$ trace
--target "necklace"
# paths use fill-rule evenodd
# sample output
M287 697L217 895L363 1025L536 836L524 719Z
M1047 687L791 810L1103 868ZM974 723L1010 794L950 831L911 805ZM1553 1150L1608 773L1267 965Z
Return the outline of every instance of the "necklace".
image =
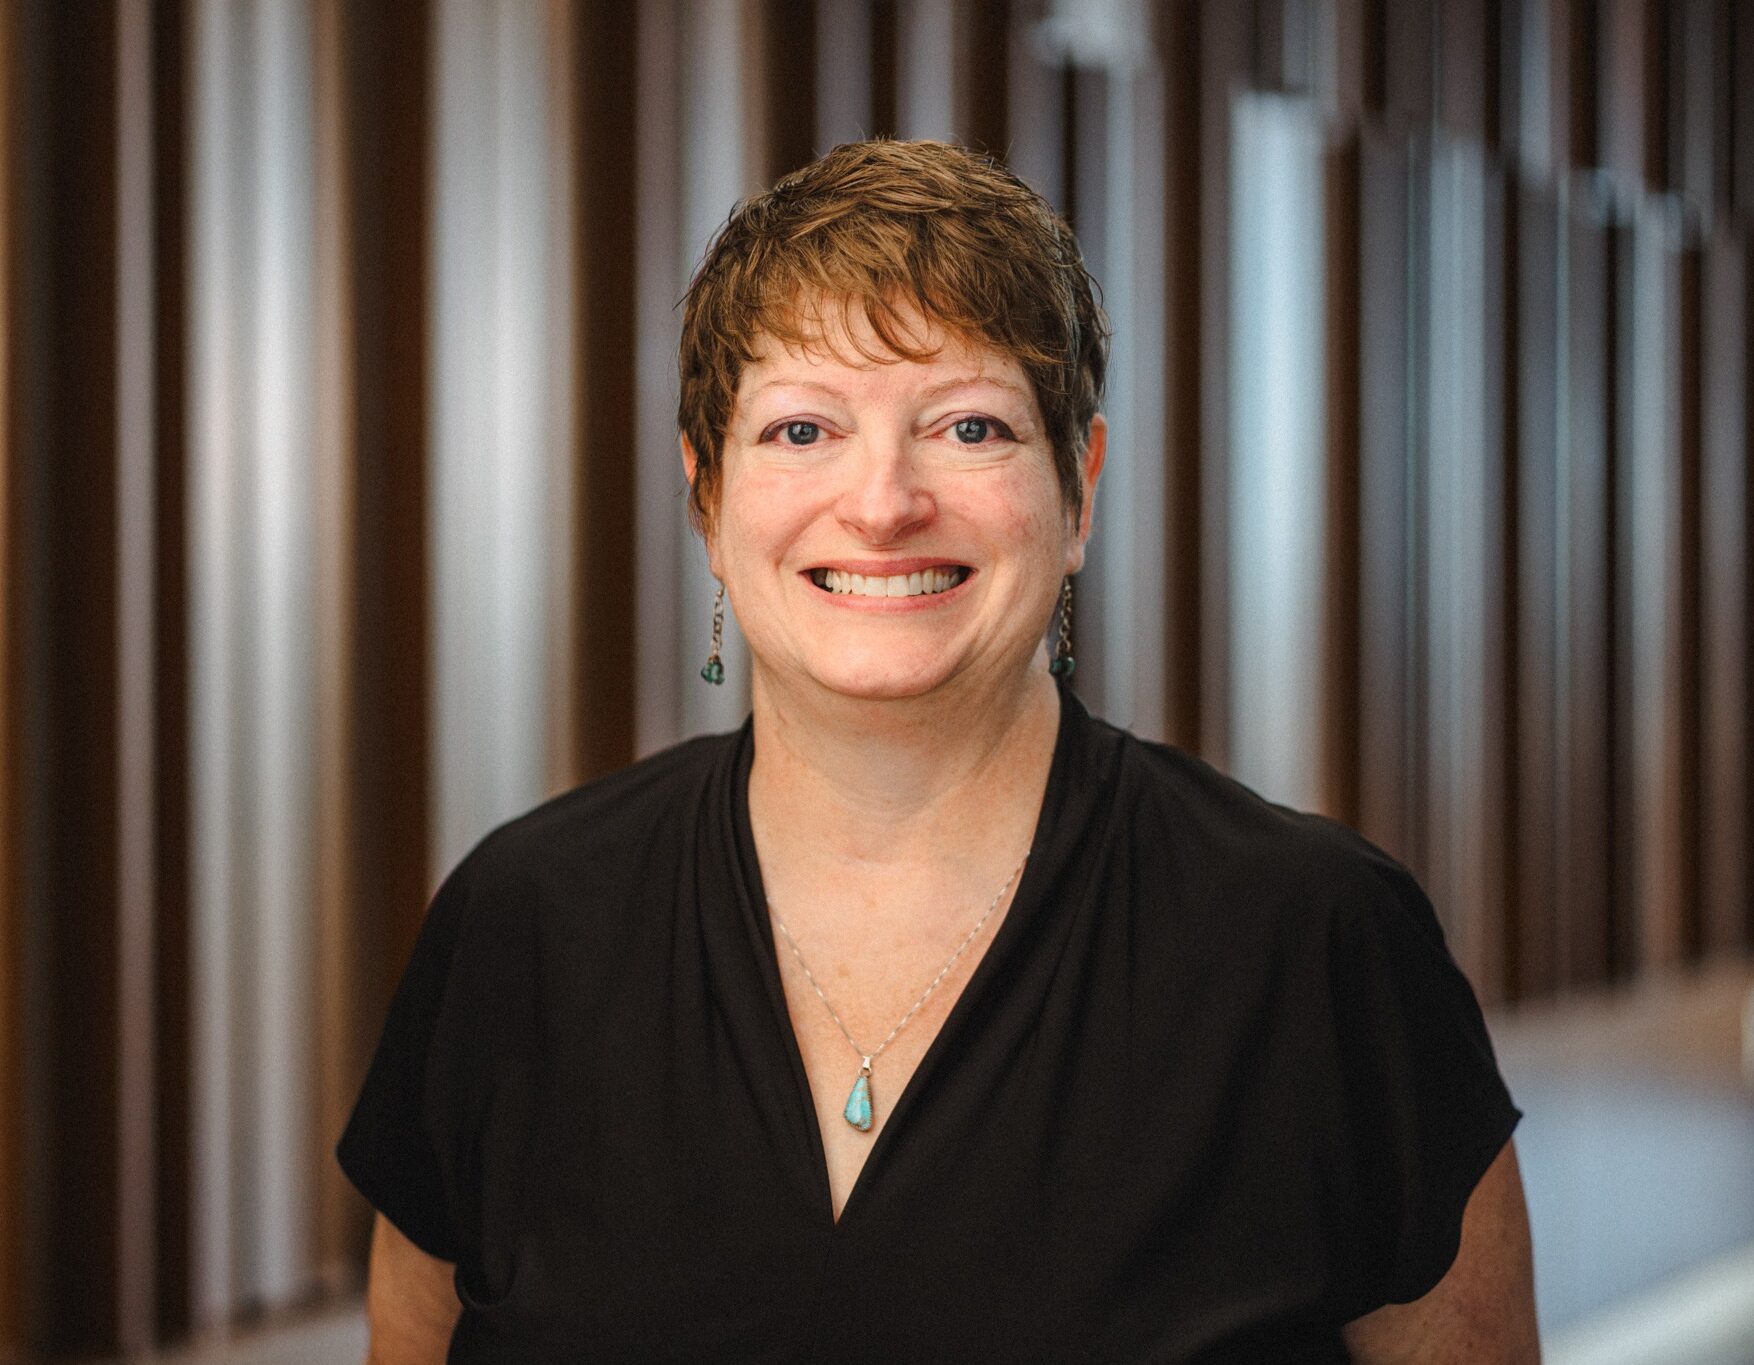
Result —
M868 1131L872 1125L873 1115L871 1087L872 1067L875 1061L924 1004L987 921L1019 874L1028 856L1027 851L994 897L984 913L964 937L950 957L907 1012L875 1049L868 1052L855 1040L829 1001L805 962L792 935L770 903L769 910L805 977L861 1061L859 1071L843 1110L843 1116L850 1125L861 1131Z

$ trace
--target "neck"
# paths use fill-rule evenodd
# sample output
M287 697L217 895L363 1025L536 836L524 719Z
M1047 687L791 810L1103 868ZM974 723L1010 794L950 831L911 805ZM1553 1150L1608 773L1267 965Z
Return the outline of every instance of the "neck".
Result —
M794 855L824 868L950 864L968 868L1020 858L1033 832L1059 726L1058 685L1038 658L1014 688L946 689L945 693L892 701L874 701L780 686L757 670L752 693L756 749L750 780L751 815L766 832L764 843L783 843Z

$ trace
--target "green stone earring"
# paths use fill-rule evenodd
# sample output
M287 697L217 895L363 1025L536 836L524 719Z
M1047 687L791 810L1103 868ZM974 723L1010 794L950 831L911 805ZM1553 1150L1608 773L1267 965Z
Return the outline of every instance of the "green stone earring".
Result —
M1073 673L1075 661L1071 651L1072 581L1069 575L1065 577L1062 595L1059 637L1054 658L1050 662L1050 673L1056 676L1069 676Z
M724 668L720 655L722 644L725 588L722 580L718 586L714 607L711 649L707 662L700 671L701 677L710 684L721 685L724 679Z

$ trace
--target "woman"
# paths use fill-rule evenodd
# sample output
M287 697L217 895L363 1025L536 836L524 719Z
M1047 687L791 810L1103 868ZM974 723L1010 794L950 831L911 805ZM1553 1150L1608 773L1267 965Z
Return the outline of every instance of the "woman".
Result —
M737 733L694 739L547 803L484 838L439 889L338 1156L378 1210L368 1300L376 1362L418 1361L1520 1361L1537 1359L1526 1221L1510 1134L1520 1116L1499 1078L1477 1004L1408 872L1344 826L1269 803L1178 749L1143 742L1090 716L1067 686L1071 577L1082 565L1104 453L1105 326L1070 231L1034 193L993 163L945 144L878 141L841 147L736 209L695 276L684 313L680 428L693 517L750 645L753 713Z

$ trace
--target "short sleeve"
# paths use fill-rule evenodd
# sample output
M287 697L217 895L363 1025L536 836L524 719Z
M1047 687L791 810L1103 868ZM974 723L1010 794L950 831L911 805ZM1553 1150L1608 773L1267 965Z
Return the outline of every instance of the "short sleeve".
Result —
M469 897L470 862L466 859L441 885L430 904L412 954L399 983L360 1094L335 1152L342 1170L368 1201L421 1249L442 1260L456 1262L462 1253L447 1191L445 1163L428 1116L434 1046Z
M1332 922L1329 966L1335 1035L1343 1092L1347 1202L1358 1218L1348 1239L1356 1255L1354 1288L1366 1310L1386 1304L1411 1302L1435 1287L1456 1259L1467 1200L1522 1118L1499 1071L1485 1022L1473 988L1451 955L1429 898L1403 866L1372 847L1372 873L1358 895L1342 899Z

